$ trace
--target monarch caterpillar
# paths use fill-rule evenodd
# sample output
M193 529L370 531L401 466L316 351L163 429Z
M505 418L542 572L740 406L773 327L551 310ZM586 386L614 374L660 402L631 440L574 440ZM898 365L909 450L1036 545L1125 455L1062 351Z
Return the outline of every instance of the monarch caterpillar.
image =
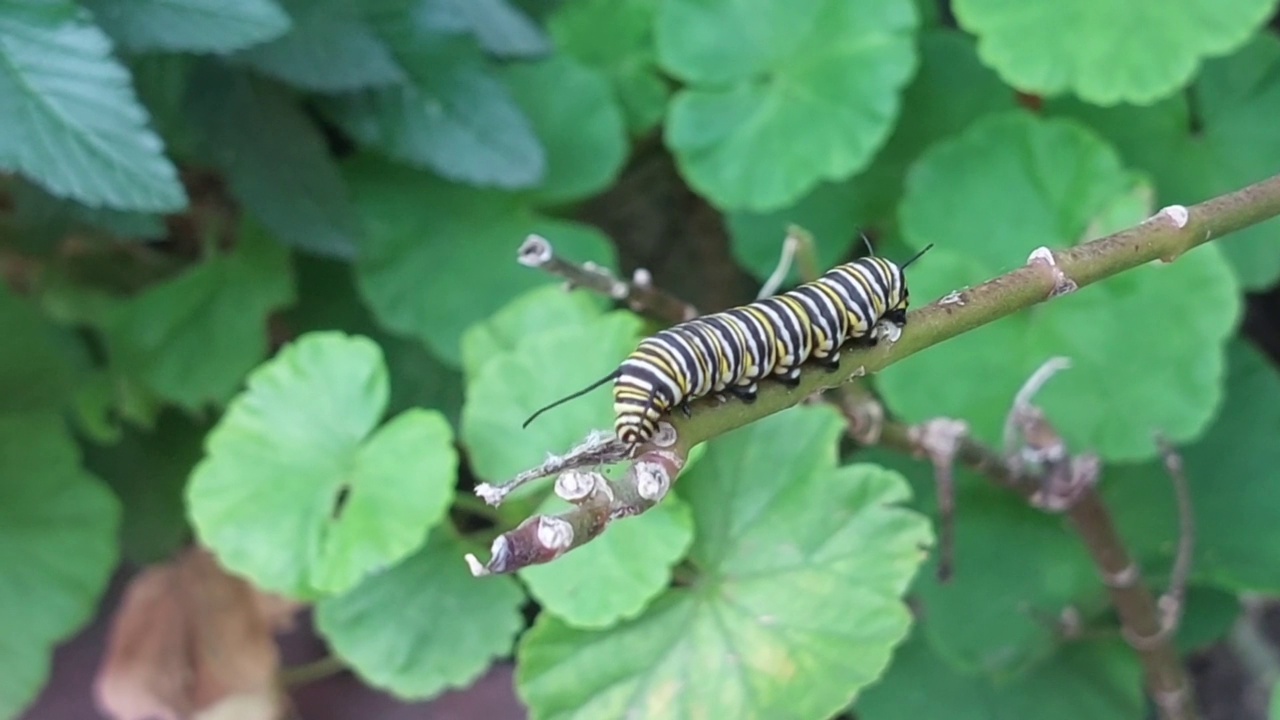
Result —
M841 349L850 344L873 346L878 341L874 330L881 321L905 326L909 295L903 270L927 251L931 244L901 265L872 255L833 267L821 277L783 293L677 324L643 340L616 370L584 388L539 409L522 424L524 428L544 412L587 393L612 380L614 384L615 433L620 441L633 447L655 435L659 418L676 407L688 415L690 402L706 395L728 393L748 403L755 401L760 380L773 378L792 388L799 384L802 364L813 361L831 370L838 366Z

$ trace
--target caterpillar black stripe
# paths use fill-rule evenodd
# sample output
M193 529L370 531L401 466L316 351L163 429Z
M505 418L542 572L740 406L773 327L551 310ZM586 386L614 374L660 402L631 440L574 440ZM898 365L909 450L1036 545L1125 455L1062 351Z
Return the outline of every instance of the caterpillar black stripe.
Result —
M711 394L728 393L746 402L755 401L759 382L770 377L794 388L799 382L802 366L809 361L834 370L844 347L876 344L875 327L882 322L905 326L909 295L903 270L929 249L929 245L900 266L880 257L868 256L834 267L821 277L789 291L745 305L680 323L643 340L615 371L579 391L538 410L523 424L524 428L543 412L584 394L612 380L614 384L615 433L621 442L634 446L653 437L660 417L677 408L689 414L689 402Z

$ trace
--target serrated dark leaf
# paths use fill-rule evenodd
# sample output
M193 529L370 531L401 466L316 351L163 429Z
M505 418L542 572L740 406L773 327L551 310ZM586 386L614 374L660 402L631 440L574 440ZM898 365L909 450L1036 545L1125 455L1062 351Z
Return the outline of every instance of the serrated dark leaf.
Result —
M95 19L112 38L130 51L228 52L241 49L283 35L290 27L290 17L272 0L82 0L82 4L92 11Z
M459 32L471 32L487 51L497 56L515 58L543 55L551 51L551 43L541 28L520 10L504 0L425 0L419 16L430 28L446 33Z
M148 126L148 115L135 96L127 69L112 56L110 39L90 21L90 14L68 0L0 0L0 119L0 168L19 171L56 195L73 198L90 206L144 211L167 212L183 208L188 200L172 163L165 157L160 139Z
M225 171L236 197L281 241L290 246L321 255L350 259L356 255L358 222L344 182L320 132L283 88L269 82L210 66L196 80L202 91L193 96L193 116L204 126L204 150Z

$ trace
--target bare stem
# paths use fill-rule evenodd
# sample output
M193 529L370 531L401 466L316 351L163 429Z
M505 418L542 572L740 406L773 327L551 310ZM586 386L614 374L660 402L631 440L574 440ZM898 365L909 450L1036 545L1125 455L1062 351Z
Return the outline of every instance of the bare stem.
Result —
M565 279L571 287L582 287L625 303L633 310L673 323L685 321L697 316L698 312L692 305L656 287L649 272L638 268L630 282L619 279L606 269L589 263L581 265L563 259L556 255L550 241L540 235L530 234L518 250L517 259L523 265L545 271Z
M1181 620L1186 588L1189 578L1194 551L1195 525L1189 487L1183 468L1182 458L1172 446L1162 438L1157 438L1161 456L1174 488L1179 518L1179 539L1168 588L1158 603L1164 616L1164 625L1177 628Z

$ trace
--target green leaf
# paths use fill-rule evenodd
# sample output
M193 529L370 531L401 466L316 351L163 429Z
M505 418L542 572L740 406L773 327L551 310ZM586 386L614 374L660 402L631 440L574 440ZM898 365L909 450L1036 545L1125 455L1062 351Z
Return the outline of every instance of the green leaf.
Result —
M956 469L956 505L953 555L954 575L945 585L937 579L938 557L934 555L920 572L913 591L924 618L923 635L935 654L963 675L1012 676L1028 670L1057 651L1062 641L1055 624L1061 609L1070 605L1090 619L1106 604L1105 589L1098 580L1097 571L1078 536L1066 529L1060 519L1030 508L1024 500L962 468ZM858 459L899 471L911 482L919 511L937 518L936 481L931 464L879 449L860 451ZM1017 537L1018 553L1009 553L1009 537Z
M405 558L421 545L429 529L440 521L452 497L457 461L450 428L439 412L408 410L374 430L388 400L387 373L378 347L368 339L336 333L311 333L295 341L251 375L247 390L235 399L208 438L206 456L193 473L186 497L199 539L212 549L228 570L246 576L261 588L300 598L313 598L348 591L369 573Z
M117 560L118 505L105 487L80 467L77 448L55 413L0 414L0 619L0 662L6 670L0 677L0 717L17 717L47 680L54 645L66 638L91 619Z
M627 311L614 311L586 321L544 332L532 327L513 347L488 357L476 372L467 368L467 388L460 433L468 451L473 471L479 477L492 482L504 480L543 461L548 451L560 452L577 444L593 429L613 429L612 400L607 386L558 408L524 429L520 426L536 410L613 372L640 341L641 319Z
M112 0L84 0L83 4L93 12L94 18L113 39L129 51L137 53L158 51L212 53L230 52L273 39L285 33L290 27L290 18L273 0L131 0L127 2Z
M360 290L379 319L388 329L422 339L437 356L455 367L459 362L459 339L467 327L497 310L513 297L532 287L557 281L546 274L517 264L514 257L521 241L528 233L538 233L552 240L560 254L577 262L593 261L606 266L615 265L608 240L593 229L575 223L549 219L534 212L517 196L452 184L431 176L361 156L347 166L346 176L363 220L365 245L356 267Z
M1182 616L1175 639L1178 650L1185 655L1203 650L1227 636L1242 613L1240 598L1234 593L1204 586L1192 585L1186 589Z
M1234 591L1280 592L1280 557L1273 551L1280 543L1280 527L1272 520L1280 514L1280 499L1273 490L1280 477L1280 447L1273 441L1280 429L1280 376L1265 356L1239 339L1229 346L1226 396L1214 423L1199 441L1181 450L1196 525L1192 576L1199 581ZM1179 536L1174 491L1169 476L1159 461L1142 465L1110 468L1102 488L1124 535L1146 567L1169 566Z
M0 283L0 365L0 413L60 410L67 404L76 388L78 369L75 359L82 351L70 334L47 322L34 304L11 294L5 283Z
M721 209L763 212L787 206L823 180L840 181L865 167L887 138L899 111L899 94L914 71L916 59L912 39L918 21L912 0L870 0L858 4L835 0L776 0L748 5L726 0L669 0L660 6L656 28L659 60L667 70L690 84L674 96L664 135L688 183Z
M267 315L293 300L293 292L287 252L246 227L234 252L207 260L174 278L150 287L139 295L123 300L101 297L89 320L100 328L114 370L135 378L159 395L192 410L225 403L241 384L245 374L267 355Z
M1229 57L1208 62L1194 86L1194 95L1203 120L1202 147L1185 161L1184 177L1194 184L1185 195L1195 201L1204 200L1270 177L1280 165L1280 139L1275 132L1275 119L1280 113L1280 38L1269 32L1257 36L1237 53ZM1246 289L1258 290L1271 286L1280 276L1280 221L1272 220L1234 233L1227 242L1220 244Z
M1147 707L1141 691L1142 683L1141 668L1133 651L1118 640L1092 641L1067 644L1048 661L1011 680L1003 681L957 673L929 652L928 646L918 635L899 649L889 673L858 700L855 709L860 720L914 720L938 716L939 708L945 708L946 720L990 720L995 717L1022 720L1127 720L1143 717Z
M127 69L111 56L111 41L89 19L89 14L68 0L0 0L0 117L7 118L0 130L0 168L19 171L56 195L72 198L90 206L143 211L170 212L183 208L188 200L172 163L164 156L161 141L147 125L147 114L134 95Z
M430 169L450 180L509 189L538 185L546 173L546 156L530 123L505 86L488 67L478 49L466 39L411 33L401 28L387 30L385 19L379 27L410 77L410 83L345 95L325 104L330 116L362 144L373 146L390 157L416 167Z
M932 538L925 518L895 505L907 499L908 489L900 476L871 465L837 466L837 443L845 423L830 407L803 407L780 413L711 441L703 458L681 478L680 492L693 509L696 534L690 558L698 574L689 584L671 588L635 619L605 631L574 630L545 612L520 642L516 672L517 690L536 718L659 717L829 717L886 669L892 649L906 636L911 618L901 599Z
M145 430L126 423L120 437L111 445L88 444L85 449L85 463L87 468L105 481L121 502L123 514L120 532L120 544L124 559L140 565L159 562L172 557L189 539L190 533L183 502L183 494L189 474L202 455L204 438L208 428L176 410L160 413L153 428Z
M1280 683L1276 683L1272 688L1268 716L1272 720L1280 720Z
M960 26L978 36L980 56L1010 84L1022 91L1045 95L1071 92L1088 102L1102 106L1125 102L1147 104L1170 94L1189 81L1203 58L1225 54L1240 46L1252 32L1259 28L1274 9L1274 0L1183 0L1159 4L1116 3L1105 0L1078 0L1068 3L1009 4L1003 0L956 0L953 8Z
M428 0L422 8L421 20L433 29L446 33L471 32L485 49L495 55L510 58L539 56L549 52L552 48L542 29L518 8L503 0Z
M318 602L316 613L317 625L338 655L349 662L365 681L403 698L429 698L446 689L464 687L478 678L496 657L507 654L524 623L520 608L526 597L511 577L472 578L461 558L469 549L446 528L437 528L419 551L391 568L369 578L345 594Z
M461 358L463 368L469 377L476 377L490 360L505 353L517 352L518 345L524 338L538 336L562 328L583 326L599 317L608 304L602 297L587 291L566 291L562 286L544 285L521 294L489 317L470 326L461 339Z
M343 92L404 82L408 78L385 43L364 19L358 6L345 0L285 0L283 4L292 19L292 30L277 39L240 51L234 59L295 86L319 92Z
M628 149L623 117L615 101L607 80L601 73L563 55L557 55L541 62L510 65L504 76L513 95L531 122L546 152L546 171L540 183L532 192L533 201L542 204L557 204L585 198L611 186L621 170Z
M860 245L859 229L873 223L892 224L908 167L933 143L959 133L975 120L992 112L1014 108L1014 94L979 62L971 39L953 30L929 30L920 37L921 67L904 94L902 115L891 136L870 167L852 179L837 183L824 183L787 208L766 213L729 213L728 222L735 257L759 278L769 277L778 260L782 240L789 225L797 224L814 234L818 259L823 269L837 264ZM799 282L798 270L793 268L790 278Z
M687 505L672 493L643 515L613 522L601 536L548 564L532 566L520 571L520 575L545 612L551 613L568 626L582 628L606 628L637 615L670 584L672 567L687 551L693 539L692 513ZM567 503L552 495L538 512L553 513L567 510Z
M358 219L341 175L320 131L282 87L211 65L196 78L200 91L194 97L194 113L204 132L203 149L224 171L236 198L282 242L296 248L318 254L349 259L355 257L358 240Z
M558 48L583 63L599 70L607 76L620 103L630 132L636 135L642 134L656 127L662 119L671 91L658 69L653 31L658 0L576 0L560 6L549 19L548 28Z
M878 374L878 386L894 411L910 422L940 415L965 419L979 439L999 445L1005 415L1016 392L1036 368L1053 356L1068 356L1074 364L1049 382L1036 398L1074 451L1096 451L1109 460L1139 460L1155 456L1153 435L1157 430L1180 442L1197 437L1206 429L1221 400L1225 342L1242 313L1238 286L1218 248L1210 244L1168 264L1152 263L957 337L941 350L916 354ZM934 146L911 172L901 212L904 239L916 250L933 241L940 245L909 274L913 296L924 301L976 284L1021 265L1037 246L1062 248L1103 233L1097 224L1119 205L1132 204L1134 182L1109 148L1074 123L1061 120L1040 121L1019 112L985 119L956 139ZM1143 208L1122 221L1135 224L1149 212ZM982 382L956 382L965 378L982 378Z
M286 324L297 333L332 329L365 336L376 342L383 352L388 368L391 390L388 413L392 415L414 407L432 408L441 411L452 425L457 425L463 402L463 378L458 370L448 366L426 350L421 342L387 332L379 327L357 293L353 268L348 264L328 259L300 257L295 267L298 277L298 302L286 316Z

